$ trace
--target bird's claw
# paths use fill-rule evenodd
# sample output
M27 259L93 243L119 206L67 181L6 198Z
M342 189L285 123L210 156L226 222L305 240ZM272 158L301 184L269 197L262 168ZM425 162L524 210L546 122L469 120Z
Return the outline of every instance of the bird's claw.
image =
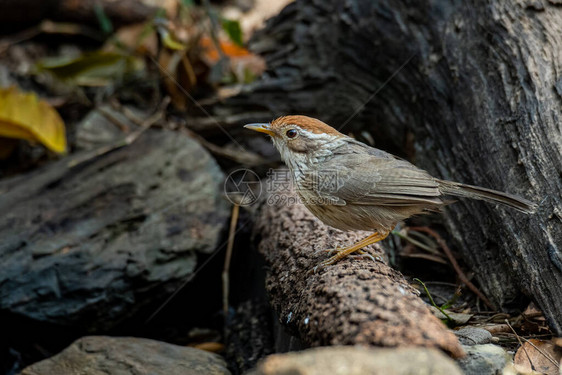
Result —
M317 265L313 267L313 269L309 271L309 275L312 274L316 274L318 270L319 266L320 265Z
M375 262L377 261L375 257L371 254L367 252L360 250L356 252L358 254L351 254L350 256L358 258L367 258Z
M330 265L334 263L333 262L329 262L331 258L321 262L308 271L308 275L310 275L317 274L320 270L325 268Z

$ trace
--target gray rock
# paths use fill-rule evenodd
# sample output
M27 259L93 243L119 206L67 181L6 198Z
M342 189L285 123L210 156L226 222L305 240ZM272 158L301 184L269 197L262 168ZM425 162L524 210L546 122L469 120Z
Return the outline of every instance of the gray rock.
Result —
M467 326L453 332L457 335L461 344L466 345L472 345L487 344L491 342L493 337L491 333L484 329L475 327L471 327Z
M57 355L27 367L22 371L20 375L44 375L48 374L67 375L80 375L84 374L93 375L157 375L226 375L230 374L226 367L225 361L218 355L193 348L179 346L147 339L128 337L120 337L89 336L81 338Z
M486 344L484 345L480 345L464 346L467 356L457 361L465 375L489 375L502 374L502 370L511 362L510 356L499 346L491 344Z
M96 109L88 113L76 127L76 147L79 149L90 149L95 148L124 137L125 133L120 129L107 117L99 110ZM137 125L133 124L130 120L121 113L113 109L109 106L102 106L103 110L121 123L130 130L137 128Z
M229 214L227 202L222 195L223 174L208 152L190 138L173 132L149 130L131 145L97 157L85 158L85 153L76 154L24 175L0 182L0 309L36 320L81 327L93 332L109 328L133 315L149 303L157 303L175 290L196 269L196 252L209 253L216 248Z
M366 374L375 375L379 374L384 375L461 375L462 373L455 363L441 352L435 349L421 348L372 348L345 346L338 346L334 347L321 347L293 353L270 355L263 360L250 375L292 375L296 374L317 375L362 375Z

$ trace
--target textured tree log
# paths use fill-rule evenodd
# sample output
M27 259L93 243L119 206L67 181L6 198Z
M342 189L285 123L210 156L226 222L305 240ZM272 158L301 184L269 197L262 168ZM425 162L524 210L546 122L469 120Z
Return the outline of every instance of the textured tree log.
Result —
M379 260L348 258L315 274L309 273L319 262L329 256L324 250L352 243L362 236L367 236L367 232L343 232L328 227L315 218L302 204L287 204L296 198L288 194L288 200L278 199L274 204L264 203L256 223L255 234L259 239L258 249L264 256L269 269L266 279L266 287L274 310L278 313L280 322L298 335L306 344L314 346L333 345L422 346L439 348L455 356L461 356L463 352L457 339L430 311L402 275L384 263L381 249L372 247L367 250Z
M562 8L553 1L470 1L436 0L411 1L329 0L297 1L269 22L265 30L253 40L253 49L265 56L269 70L263 78L229 103L231 108L269 109L274 114L300 113L314 115L343 131L360 135L362 130L368 131L380 147L392 152L399 151L436 176L519 194L540 203L539 212L529 217L495 205L464 200L449 207L446 213L446 222L466 262L470 265L485 293L500 309L509 310L522 307L525 295L535 300L544 312L552 329L562 335L562 138L561 134L562 66Z
M215 249L228 216L228 209L220 188L223 175L215 161L196 141L172 132L149 130L131 145L85 161L73 167L68 166L84 156L78 153L24 175L0 181L0 310L27 317L37 321L77 327L91 331L108 329L139 312L144 307L158 303L177 288L195 270L198 252L209 253Z

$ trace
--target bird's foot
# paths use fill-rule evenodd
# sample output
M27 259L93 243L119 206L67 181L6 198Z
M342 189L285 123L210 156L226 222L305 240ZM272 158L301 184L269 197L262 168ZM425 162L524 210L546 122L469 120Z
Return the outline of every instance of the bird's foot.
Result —
M344 249L336 249L322 250L331 253L336 253L336 254L325 260L317 264L308 274L316 274L321 270L330 266L347 256L352 257L355 259L366 258L376 262L377 260L373 255L365 251L361 250L357 250L352 254L346 253L347 249L343 248Z
M324 253L326 253L332 256L344 251L348 248L345 247L337 247L333 248L316 250L314 254L316 255ZM356 250L354 254L350 254L349 256L357 257L361 257L364 255L372 256L366 252L362 250Z
M337 250L336 254L325 260L321 262L308 272L313 274L324 268L325 268L354 253L358 254L362 257L367 257L376 262L376 258L369 254L361 250L363 248L367 246L382 240L388 236L389 232L385 231L380 233L376 232L351 246L341 249L335 249Z

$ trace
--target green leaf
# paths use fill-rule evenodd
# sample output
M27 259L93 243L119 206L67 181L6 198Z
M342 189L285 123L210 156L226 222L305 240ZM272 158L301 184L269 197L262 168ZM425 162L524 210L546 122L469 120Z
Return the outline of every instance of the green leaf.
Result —
M241 27L239 22L235 20L222 19L221 22L223 30L227 33L232 42L239 46L243 46L242 33Z
M161 35L161 39L164 45L168 48L172 50L177 50L182 51L188 48L187 47L187 46L176 40L174 38L171 33L162 31L160 34Z
M67 83L85 86L103 86L109 84L113 81L121 79L127 75L142 68L142 60L125 54L101 51L97 51L83 54L77 57L58 57L43 59L36 64L36 67L39 72L48 72L60 80Z
M94 5L94 11L99 24L102 31L106 34L111 34L113 31L113 27L112 23L110 19L105 12L103 8L104 7L97 3L95 4Z

